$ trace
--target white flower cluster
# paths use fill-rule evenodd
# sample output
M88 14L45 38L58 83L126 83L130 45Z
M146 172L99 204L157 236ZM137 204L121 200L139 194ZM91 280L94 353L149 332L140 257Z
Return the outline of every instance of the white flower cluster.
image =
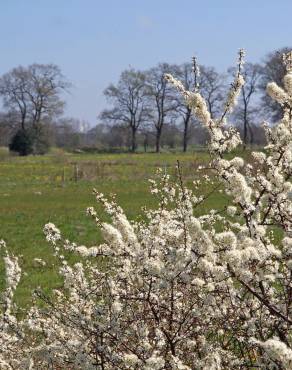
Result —
M48 242L52 242L54 244L59 240L61 239L61 234L59 229L52 223L49 223L45 225L44 230L45 235Z
M268 144L264 153L258 152L252 153L256 168L245 164L243 158L235 157L226 160L222 155L238 144L237 133L222 129L223 120L213 121L200 94L185 92L181 84L176 85L192 105L193 111L209 129L211 140L210 150L213 157L209 167L213 169L216 179L228 194L230 203L223 209L208 210L204 203L208 195L194 195L192 191L184 186L178 166L178 181L171 181L170 176L159 171L160 181L151 180L151 193L159 200L159 207L144 212L144 221L131 222L114 200L107 200L103 194L95 192L97 201L101 203L112 222L102 222L93 207L87 210L103 233L104 243L96 247L80 246L62 239L60 231L52 224L46 224L44 232L60 261L60 273L64 280L64 287L54 291L52 298L39 290L35 292L35 298L43 301L42 305L33 304L27 315L19 319L12 298L20 277L20 270L16 258L9 254L4 242L0 242L0 252L4 251L7 287L4 293L3 313L0 317L0 369L120 369L153 370L174 369L181 370L200 369L204 370L243 369L292 369L292 279L292 206L290 197L292 169L292 107L290 98L284 101L285 112L282 120L272 128L266 128ZM74 253L85 258L71 266L64 256L63 251ZM239 73L230 100L233 104L240 81ZM285 94L290 95L287 78ZM196 181L196 194L200 189L200 182ZM241 52L239 66L243 65Z
M282 105L287 101L289 97L287 93L280 87L274 82L272 82L267 84L267 89L266 87L267 92L272 99L276 101Z

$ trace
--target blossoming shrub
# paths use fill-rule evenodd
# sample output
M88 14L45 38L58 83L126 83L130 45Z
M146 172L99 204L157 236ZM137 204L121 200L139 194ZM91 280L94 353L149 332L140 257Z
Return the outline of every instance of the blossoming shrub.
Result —
M208 112L206 103L196 87L195 91L186 91L181 83L168 74L166 78L178 88L210 134L211 169L222 183L231 200L225 213L214 210L196 217L193 210L205 199L195 195L183 185L181 175L174 184L166 174L161 174L161 182L151 181L151 192L160 199L158 209L145 212L146 221L134 223L129 221L123 211L115 202L96 192L96 197L111 218L111 223L102 222L93 207L87 210L102 231L105 243L97 247L80 246L63 239L59 230L52 224L46 224L44 231L61 263L60 273L64 279L64 289L55 290L52 298L48 298L40 290L34 294L45 302L44 308L34 304L22 320L17 319L12 301L14 291L20 278L20 270L16 257L10 255L4 242L0 243L6 268L6 289L3 296L3 312L0 321L0 369L146 369L151 370L174 369L292 369L291 333L292 270L292 208L290 199L292 166L292 52L284 58L288 70L284 80L285 91L273 83L268 85L268 93L284 107L284 118L272 129L265 125L268 143L265 152L253 152L253 165L245 163L242 158L223 159L223 154L240 144L239 134L226 125L226 117L233 107L244 81L241 75L243 51L239 58L238 72L233 83L221 118L215 121ZM64 250L81 255L81 261L70 267L63 255ZM280 242L274 240L274 228L282 231ZM99 267L103 258L107 268Z

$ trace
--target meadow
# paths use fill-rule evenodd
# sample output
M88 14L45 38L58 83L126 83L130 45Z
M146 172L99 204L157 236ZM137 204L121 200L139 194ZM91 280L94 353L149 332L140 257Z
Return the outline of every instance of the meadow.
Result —
M50 246L46 243L42 227L49 222L54 223L62 232L64 237L81 245L96 245L102 241L101 235L98 229L91 219L86 216L86 207L97 205L92 193L93 187L107 195L116 194L118 203L122 206L130 219L137 219L141 213L141 207L145 206L149 208L157 206L157 201L154 196L150 194L148 179L155 177L156 168L160 167L171 175L176 176L176 164L179 159L182 170L184 181L189 184L199 176L197 170L198 166L208 162L209 156L206 151L195 151L184 154L179 152L175 153L117 154L69 154L61 151L57 151L45 156L13 157L6 155L3 150L0 159L0 237L6 241L10 250L16 255L21 256L20 261L22 269L25 273L17 290L16 302L26 307L31 301L31 291L39 286L43 287L48 291L62 284L57 274L58 265ZM211 196L203 206L209 208L219 208L226 203L226 196L217 192ZM41 258L47 263L44 269L35 264L34 258ZM4 277L3 264L0 264L0 276ZM0 290L5 286L3 277L0 281ZM96 208L102 217L102 208ZM208 193L208 188L204 186L204 191ZM70 257L73 262L75 257Z

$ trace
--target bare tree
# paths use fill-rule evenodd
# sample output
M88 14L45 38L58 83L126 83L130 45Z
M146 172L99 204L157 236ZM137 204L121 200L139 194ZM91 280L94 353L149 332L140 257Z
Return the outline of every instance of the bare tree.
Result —
M26 92L30 107L30 116L33 126L38 126L44 118L49 119L57 115L59 115L63 112L64 102L60 97L60 93L68 88L70 85L63 76L59 67L53 64L49 64L45 65L41 64L33 64L27 68L28 76L28 88Z
M177 115L178 102L176 97L176 93L166 81L164 77L166 73L170 73L177 75L178 71L178 67L174 65L170 65L166 63L162 63L155 67L150 69L147 73L146 82L146 87L149 104L151 108L151 121L155 128L155 133L156 139L155 146L156 152L160 152L161 138L163 128L165 124L173 122Z
M0 112L0 147L3 146L8 146L13 135L17 131L18 127L16 123L16 118L14 114L10 113L6 113Z
M20 66L5 74L0 78L0 96L2 96L3 100L4 107L8 113L13 113L17 118L17 120L22 130L25 130L28 112L29 106L28 108L29 103L27 94L29 81L28 72L25 68Z
M192 111L189 105L186 103L184 98L178 93L177 98L178 103L176 109L182 119L183 129L183 151L186 152L189 138L190 128L191 121L193 120ZM193 67L190 63L186 63L178 67L177 73L177 77L182 81L186 89L190 91L194 89L196 83L195 81L197 77L196 71L194 71Z
M262 68L259 64L247 63L244 67L242 74L244 78L245 82L242 88L238 106L235 112L235 116L242 122L242 128L243 146L245 150L249 140L252 145L254 141L253 126L254 126L253 122L255 113L258 114L258 110L255 110L255 106L253 104L253 99L259 91L259 86L260 80L262 73ZM234 69L229 69L230 73L234 74Z
M177 76L183 83L187 90L192 91L196 90L196 88L200 88L201 93L204 97L208 105L208 107L212 117L213 117L217 114L223 98L224 84L224 78L212 67L198 66L196 62L196 58L193 58L193 63L185 63L179 67ZM183 121L183 151L186 152L189 139L190 139L190 125L195 122L190 108L182 97L178 94L178 103L177 110Z
M41 123L43 118L50 118L61 113L64 106L64 102L60 97L60 93L69 87L69 83L65 79L58 66L51 64L32 64L26 68L21 66L13 69L9 72L3 75L0 79L0 95L3 97L4 105L7 111L17 112L19 116L19 122L22 129L25 129L29 123L34 127Z
M223 99L224 99L225 87L226 89L225 76L217 72L214 67L200 66L200 79L199 83L200 91L202 95L205 99L208 105L209 110L212 118L216 118L220 111Z
M119 125L123 124L129 128L131 132L131 151L135 153L137 146L137 142L136 138L137 132L142 123L148 118L148 110L145 95L145 76L142 72L130 69L123 72L122 73L116 86L112 84L103 92L108 99L113 104L113 108L102 112L100 117L106 121L112 122Z
M60 96L61 91L70 86L63 76L59 68L55 65L50 64L46 65L38 64L33 64L26 68L21 66L16 68L5 74L0 79L0 95L3 97L4 107L9 114L15 116L20 128L24 131L31 128L36 140L38 140L40 130L43 123L50 122L53 117L61 113L64 105L64 103Z

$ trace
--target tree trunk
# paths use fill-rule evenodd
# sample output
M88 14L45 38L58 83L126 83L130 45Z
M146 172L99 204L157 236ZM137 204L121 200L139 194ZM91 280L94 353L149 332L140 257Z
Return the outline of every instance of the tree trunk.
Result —
M24 132L25 130L25 116L26 115L22 114L21 121L21 128Z
M247 146L247 132L248 126L247 128L248 124L247 111L247 105L248 104L244 103L244 116L243 121L244 119L244 125L243 130L244 128L243 137L243 149L245 150Z
M160 148L161 132L161 128L159 128L158 130L157 128L156 135L156 153L159 153L160 152Z
M247 124L248 123L244 122L244 126L243 141L243 147L245 151L247 144Z
M187 143L188 145L187 141L188 127L187 125L184 126L183 139L183 152L186 152L187 150Z
M188 141L188 133L189 123L191 115L191 111L189 108L188 110L185 117L184 122L183 142L183 152L185 152L187 151Z
M254 141L254 136L252 128L250 124L248 122L248 128L250 139L250 145L253 145Z
M133 128L132 126L132 130L131 145L131 151L134 153L135 152L137 147L136 138L136 128Z
M144 137L144 143L143 141L144 149L145 154L147 152L148 144L148 137L146 134Z

